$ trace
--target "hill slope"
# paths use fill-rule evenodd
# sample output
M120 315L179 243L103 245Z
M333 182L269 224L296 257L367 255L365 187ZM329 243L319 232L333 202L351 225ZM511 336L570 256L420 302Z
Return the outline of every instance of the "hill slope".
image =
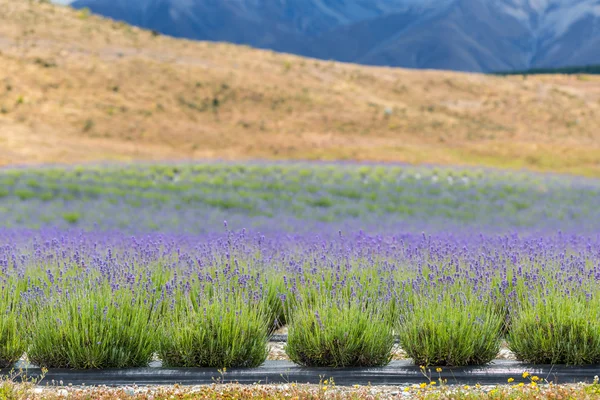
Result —
M219 0L75 0L73 7L87 7L96 13L177 37L238 43L308 56L363 64L485 72L600 63L600 0Z
M590 76L499 77L434 71L414 71L325 62L232 45L175 40L63 7L18 0L0 0L0 164L18 164L112 160L202 159L307 159L392 161L444 164L476 164L600 175L600 77Z

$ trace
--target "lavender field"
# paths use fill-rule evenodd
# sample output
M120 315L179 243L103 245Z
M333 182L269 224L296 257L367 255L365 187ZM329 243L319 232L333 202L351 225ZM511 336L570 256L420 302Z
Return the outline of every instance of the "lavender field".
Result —
M491 362L505 343L519 359L533 364L600 364L600 182L585 178L480 170L375 165L321 164L216 163L24 169L0 170L0 311L0 366L7 368L25 355L35 365L51 368L97 369L144 366L157 357L166 367L256 367L267 358L269 336L282 325L288 328L287 356L297 364L309 366L382 366L390 362L395 339L417 365L479 365Z

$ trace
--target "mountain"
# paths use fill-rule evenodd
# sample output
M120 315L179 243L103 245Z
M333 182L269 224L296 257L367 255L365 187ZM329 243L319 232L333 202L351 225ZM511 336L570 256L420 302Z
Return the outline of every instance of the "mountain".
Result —
M334 59L376 65L391 65L414 68L446 69L468 71L492 71L526 67L522 54L529 46L523 42L527 35L528 31L511 17L497 12L492 2L477 0L461 0L451 3L442 9L418 10L413 9L400 13L389 14L383 17L335 30L319 40L321 44L317 56L324 58L331 48ZM356 41L349 41L350 46L343 46L346 37L356 37L359 44L369 37L374 38L359 50ZM335 43L343 44L336 47Z
M559 67L600 63L600 0L229 0L77 0L72 5L77 8L86 7L99 14L176 37L215 41L223 41L324 59L330 59L364 64L484 72Z
M282 51L304 54L311 52L307 39L318 36L336 27L354 23L365 18L376 18L397 8L404 0L256 0L83 0L72 3L75 8L87 7L95 13L142 27L152 29L174 37L229 42Z

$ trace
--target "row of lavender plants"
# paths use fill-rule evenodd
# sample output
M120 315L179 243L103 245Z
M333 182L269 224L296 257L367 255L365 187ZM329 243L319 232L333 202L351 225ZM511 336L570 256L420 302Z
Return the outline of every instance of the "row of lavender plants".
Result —
M483 232L506 231L517 227L521 230L552 229L574 232L595 232L600 226L600 210L597 206L600 184L596 179L477 169L415 167L411 166L303 163L256 163L150 164L0 169L0 226L15 228L49 228L126 231L135 234L152 231L203 234L220 231L223 220L228 220L232 227L252 229L277 234L283 231L308 233L328 228L332 224L346 231L366 229L380 233L394 232L399 228L413 231L451 229L476 229Z
M490 363L504 340L522 361L547 364L589 364L600 363L600 237L557 234L520 237L516 234L496 236L436 234L373 236L362 233L327 235L269 235L228 231L216 237L157 235L134 238L118 234L0 230L0 365L8 367L25 354L33 364L51 368L112 368L145 366L157 355L167 367L256 367L267 358L269 336L276 326L285 324L290 328L286 352L295 363L308 366L380 366L389 363L395 338L417 365L469 365Z

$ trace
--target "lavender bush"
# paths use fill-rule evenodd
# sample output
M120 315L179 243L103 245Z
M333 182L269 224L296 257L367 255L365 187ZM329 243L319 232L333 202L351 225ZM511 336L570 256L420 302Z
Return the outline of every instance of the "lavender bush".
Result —
M262 307L253 300L237 294L231 294L227 296L215 296L210 299L199 299L192 304L184 295L179 298L170 313L164 319L160 332L158 352L164 366L175 367L213 367L218 368L241 367L258 367L266 360L268 353L267 345L269 320Z
M339 299L328 299L315 304L301 303L295 310L290 320L288 340L286 347L286 351L292 361L302 366L333 367L371 367L387 365L391 360L394 341L393 328L384 318L379 309L372 304L367 305L355 299L349 303Z
M411 300L411 306L401 315L398 331L401 346L417 365L456 366L486 364L496 357L500 348L500 338L503 321L502 317L488 301L472 296L466 297L462 291L456 291L456 287L449 286L440 291L433 289L433 295L427 296L414 296Z
M156 331L156 320L153 311L154 300L143 295L139 287L132 281L128 286L124 281L122 289L117 282L112 287L103 282L62 289L50 294L31 305L32 313L25 327L29 333L28 357L34 364L49 368L97 369L110 368L142 367L148 365L155 351Z
M519 309L507 338L510 348L520 360L536 364L552 364L585 365L600 363L600 306L597 295L592 298L586 299L579 293L569 295L563 292L541 296L535 301L523 305Z

